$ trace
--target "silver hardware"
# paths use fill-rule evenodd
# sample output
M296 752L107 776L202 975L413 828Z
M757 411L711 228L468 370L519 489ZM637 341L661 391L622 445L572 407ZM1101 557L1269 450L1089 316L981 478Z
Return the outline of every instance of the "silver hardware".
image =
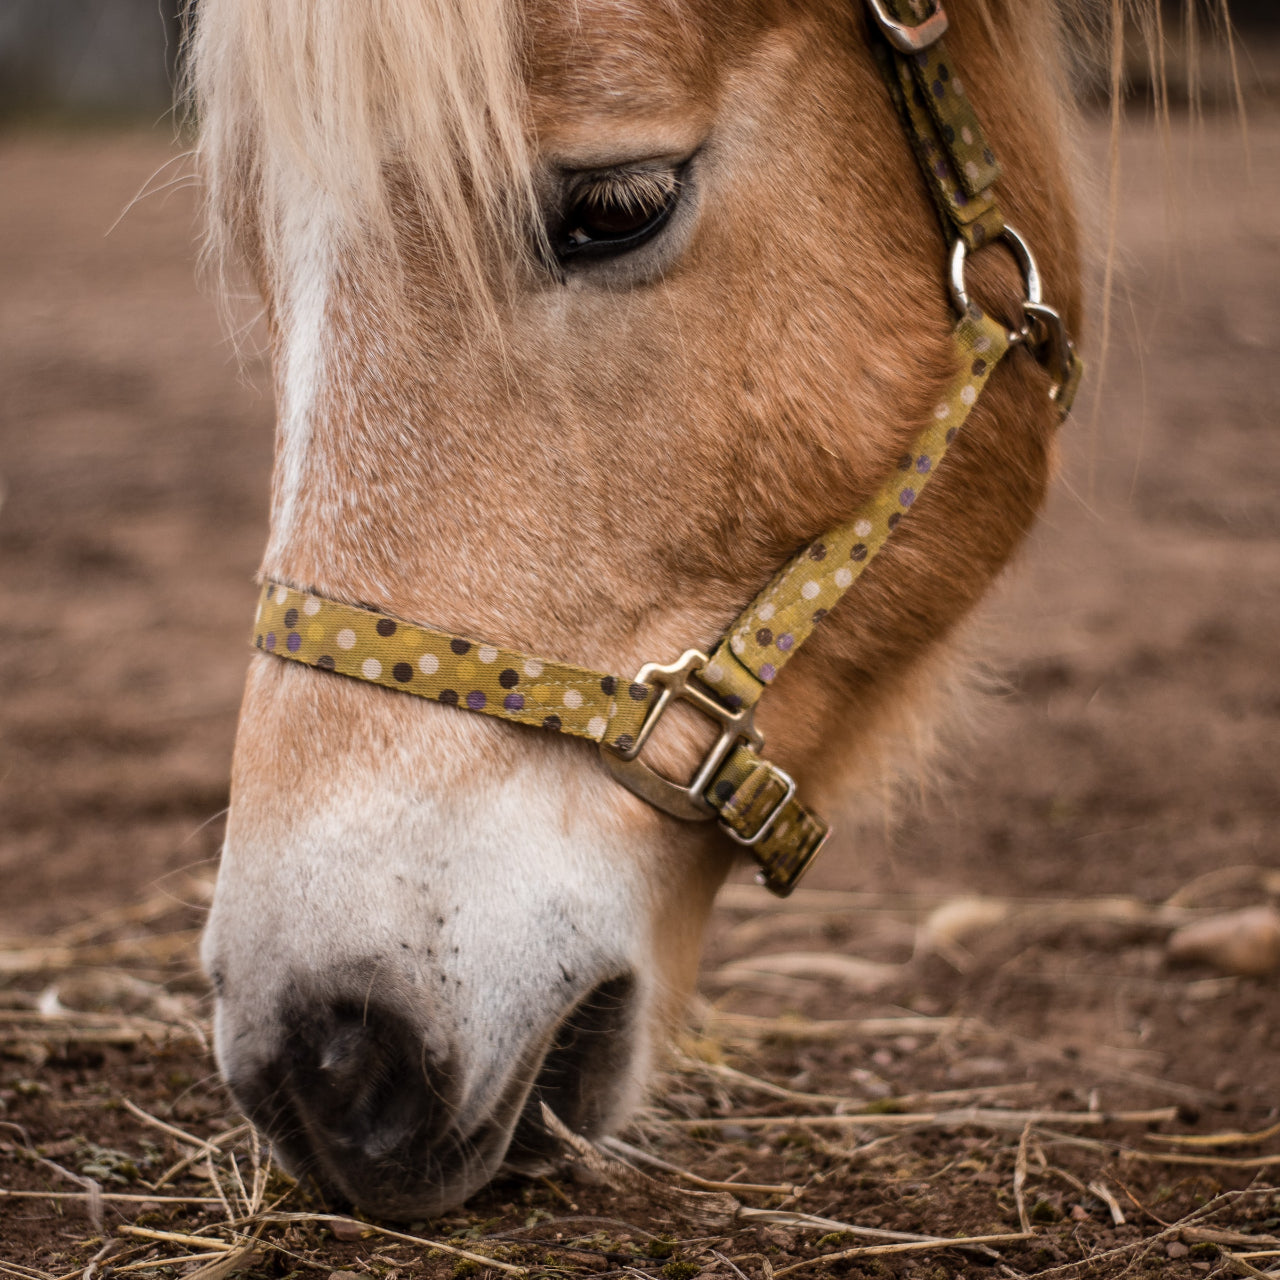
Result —
M894 19L884 6L883 0L868 0L871 11L886 38L897 51L909 55L924 52L942 38L948 28L948 18L940 0L935 0L931 14L916 25L903 24Z
M1057 401L1071 380L1077 358L1074 346L1059 312L1053 308L1039 303L1029 302L1023 305L1028 324L1027 345L1052 379L1050 398Z
M611 774L632 792L672 816L695 821L709 820L719 816L703 795L718 769L739 741L745 741L758 751L765 741L753 723L754 707L731 710L694 678L709 662L708 656L697 650L689 650L673 665L646 664L637 675L637 682L659 686L660 692L651 707L633 745L624 752L602 742L600 751ZM683 785L655 771L638 757L664 712L675 700L689 703L721 726L718 738L688 784Z
M724 830L736 843L749 848L756 846L767 836L776 824L785 806L796 794L796 783L790 775L775 766L769 766L772 773L786 784L785 793L758 828L755 833L748 837L741 836L726 823L722 823Z
M1043 305L1042 282L1038 266L1027 242L1013 227L1006 224L999 236L1009 247L1023 274L1025 295L1023 310ZM963 315L970 309L970 299L966 288L965 271L968 258L968 247L962 238L958 238L953 246L950 260L949 285L951 299L958 313ZM1028 335L1028 326L1024 326L1011 335L1011 341L1022 342Z

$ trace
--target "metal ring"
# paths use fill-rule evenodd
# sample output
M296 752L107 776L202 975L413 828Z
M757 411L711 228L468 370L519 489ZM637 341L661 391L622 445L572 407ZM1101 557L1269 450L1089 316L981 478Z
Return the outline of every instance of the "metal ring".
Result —
M1006 242L1018 263L1024 279L1025 293L1024 306L1038 306L1043 304L1042 284L1038 266L1027 242L1012 226L1006 224L997 238ZM965 282L965 271L968 255L968 247L962 238L958 238L953 247L950 260L949 287L952 301L959 314L963 315L969 310L970 301Z

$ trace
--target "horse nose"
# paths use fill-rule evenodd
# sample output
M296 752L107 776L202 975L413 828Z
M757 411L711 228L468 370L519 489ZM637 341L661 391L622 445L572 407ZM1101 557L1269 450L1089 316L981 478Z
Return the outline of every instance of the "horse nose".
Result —
M429 1147L451 1127L457 1087L450 1066L427 1051L423 1035L402 1016L387 1008L337 1002L292 1009L282 1017L283 1031L278 1054L232 1085L246 1112L271 1139L286 1162L300 1173L309 1173L323 1184L351 1184L353 1174L381 1169L390 1157L418 1146Z

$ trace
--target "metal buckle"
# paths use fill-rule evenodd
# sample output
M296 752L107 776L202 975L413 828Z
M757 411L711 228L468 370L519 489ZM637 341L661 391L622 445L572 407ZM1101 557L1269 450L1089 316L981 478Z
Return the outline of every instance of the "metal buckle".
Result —
M1021 326L1009 333L1010 346L1024 343L1051 378L1050 399L1057 403L1063 416L1069 411L1079 377L1080 365L1074 346L1059 312L1044 303L1042 279L1035 259L1026 240L1012 227L1006 224L1000 235L1012 252L1023 274L1025 297L1021 305L1023 314ZM957 239L952 249L949 274L949 286L953 304L962 316L971 305L964 278L969 249L963 239Z
M784 794L753 834L745 838L731 828L727 822L722 824L726 833L737 843L745 847L752 848L758 844L769 834L776 824L785 806L796 794L796 783L790 775L775 766L769 765L771 772L786 784L786 789Z
M930 15L914 26L896 21L885 8L882 0L868 0L871 11L885 36L896 50L907 55L924 52L942 38L948 28L948 18L940 0L936 0Z
M1006 223L998 238L1008 245L1022 272L1025 292L1023 309L1043 306L1043 286L1037 263L1026 240L1011 226ZM970 299L966 288L965 269L968 258L968 247L962 238L957 238L952 248L948 281L952 302L961 317L970 309ZM1021 342L1028 336L1029 322L1009 335L1011 343Z
M602 742L601 753L611 774L632 792L668 814L685 820L704 821L719 816L702 795L717 771L737 743L742 739L758 750L763 746L763 736L755 729L753 721L754 708L731 710L693 678L707 665L709 658L698 650L688 650L674 665L646 664L636 676L638 682L659 686L660 691L631 747L624 752ZM687 786L661 775L638 758L659 720L673 701L687 702L720 725L720 735ZM739 841L749 844L760 838L760 832L750 841Z

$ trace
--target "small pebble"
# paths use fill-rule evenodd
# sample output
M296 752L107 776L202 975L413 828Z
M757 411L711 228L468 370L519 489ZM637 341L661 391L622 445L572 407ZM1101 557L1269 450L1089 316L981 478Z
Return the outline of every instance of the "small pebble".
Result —
M1167 953L1173 962L1208 964L1222 972L1238 976L1264 976L1280 967L1280 911L1269 905L1247 908L1196 921L1175 931L1168 940Z
M363 1233L366 1229L361 1223L346 1221L336 1221L328 1224L335 1239L342 1241L357 1241L363 1238Z
M1166 1245L1166 1253L1169 1258L1174 1259L1178 1259L1186 1256L1190 1251L1188 1246L1179 1241L1172 1241Z

